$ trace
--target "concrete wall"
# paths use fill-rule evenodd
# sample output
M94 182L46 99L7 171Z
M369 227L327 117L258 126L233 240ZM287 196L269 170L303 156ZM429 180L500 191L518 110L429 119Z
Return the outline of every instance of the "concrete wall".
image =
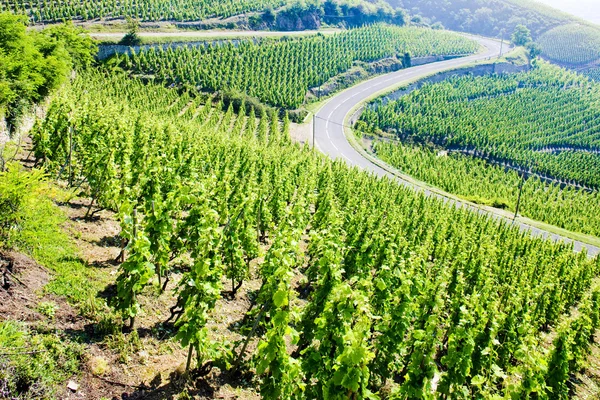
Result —
M139 52L141 50L146 50L153 47L158 48L165 49L169 48L190 47L217 45L224 43L232 43L237 46L240 42L239 38L232 40L218 40L186 42L170 43L160 45L152 44L154 45L132 46L134 47L118 45L100 45L97 57L98 60L104 60L116 54L130 54Z
M6 120L4 117L0 118L0 152L4 144L10 140L9 132L8 132Z
M464 57L459 55L454 55L456 56L434 56L420 57L416 57L411 59L411 65L414 66L418 66L435 62L459 58Z

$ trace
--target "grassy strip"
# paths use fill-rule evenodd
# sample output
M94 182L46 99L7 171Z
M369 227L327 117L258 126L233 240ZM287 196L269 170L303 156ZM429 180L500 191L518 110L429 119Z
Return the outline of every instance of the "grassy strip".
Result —
M51 294L63 297L77 308L83 309L107 284L107 275L89 265L79 257L76 246L64 228L67 218L53 201L65 198L66 193L48 183L39 171L19 171L19 164L11 164L9 174L0 175L1 182L5 186L22 189L24 181L27 186L18 209L18 228L11 231L10 246L15 250L29 255L50 272L52 277L40 295ZM66 380L80 373L85 350L84 344L85 336L67 332L57 326L54 314L58 306L51 302L40 302L36 310L45 318L27 324L10 320L0 321L0 398L59 398ZM14 302L22 301L15 297Z
M184 31L164 32L140 32L139 35L143 45L156 45L176 43L183 43L212 41L233 40L259 38L268 39L266 38L279 39L285 37L302 38L312 36L319 34L330 35L340 31L336 29L327 29L316 31L262 31L258 32L248 31L237 31L233 32L221 31L216 32L212 31L207 31L205 35L197 32L192 33ZM114 45L118 44L122 37L105 37L100 35L94 35L92 32L91 36L97 40L100 45ZM164 33L169 33L169 35L164 35ZM121 32L110 32L117 33L121 34ZM122 32L122 36L126 34Z
M40 185L31 197L26 203L24 221L20 229L15 236L16 248L29 255L52 273L52 279L45 288L45 292L65 297L72 305L80 306L107 285L106 274L102 274L100 270L89 265L79 257L76 246L64 229L67 219L63 212L53 203L52 198L60 200L65 198L66 193L45 183L40 182Z

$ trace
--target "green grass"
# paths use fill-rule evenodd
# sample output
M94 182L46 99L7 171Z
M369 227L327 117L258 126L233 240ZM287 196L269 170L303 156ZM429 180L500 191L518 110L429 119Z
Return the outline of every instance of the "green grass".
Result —
M104 288L108 282L104 273L99 269L86 264L80 257L74 243L64 229L67 219L63 212L53 203L51 197L61 197L66 194L41 182L39 186L33 190L33 194L27 199L24 209L25 214L20 229L14 234L14 242L17 249L27 254L51 272L53 278L44 289L45 292L65 297L72 305L79 306L87 302L91 294L95 294Z
M0 186L7 190L13 187L26 189L15 210L18 215L16 228L10 230L10 245L13 249L27 254L50 271L51 279L42 292L61 296L77 308L91 314L101 315L103 311L96 298L97 293L106 287L108 274L88 265L80 258L76 247L65 228L67 217L52 200L65 198L66 193L48 183L39 171L31 172L20 170L19 164L11 164L9 173L0 175ZM35 310L46 318L28 325L14 321L0 321L0 398L39 398L43 399L58 398L58 389L68 379L79 372L84 349L85 334L68 334L56 326L55 314L59 308L54 302L40 300Z
M188 43L212 41L232 40L256 37L264 39L280 39L287 36L297 38L302 38L316 35L318 33L325 35L329 35L334 34L340 31L339 29L322 29L317 32L316 31L296 32L274 32L270 31L258 32L248 32L240 31L232 32L208 31L206 35L199 34L195 30L193 35L187 31L181 31L163 32L170 34L168 36L162 35L154 35L155 32L140 31L140 35L142 45L156 45L178 43ZM91 33L91 36L97 40L100 45L117 45L122 38L112 37L105 37ZM122 33L122 31L116 31L110 33Z
M2 321L0 325L0 398L30 398L41 399L58 398L58 385L79 372L83 346L58 335L54 332L38 332L20 323L12 321Z

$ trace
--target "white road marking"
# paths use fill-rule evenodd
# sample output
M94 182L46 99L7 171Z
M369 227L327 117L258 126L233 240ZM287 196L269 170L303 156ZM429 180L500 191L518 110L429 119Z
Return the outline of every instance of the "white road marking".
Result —
M329 104L335 101L339 102L327 117L325 127L327 137L337 154L329 154L333 158L344 158L352 165L366 168L379 175L390 175L378 166L366 159L347 143L350 150L350 155L358 160L353 162L334 142L336 137L343 137L347 142L342 125L333 130L333 139L329 131L329 124L341 124L331 120L332 116L341 107L356 97L366 92L376 93L380 87L390 86L388 82L394 82L398 84L410 84L409 80L446 71L458 65L465 65L472 61L488 59L497 56L497 50L485 54L445 61L425 66L417 66L412 69L399 71L388 76L382 76L358 85L352 91L341 94L331 100ZM534 236L539 235L552 237L556 240L561 240L574 243L576 249L586 248L589 254L595 254L598 249L593 246L570 240L524 224L519 222L521 229L528 230ZM496 219L503 219L500 215L479 210L478 213L484 213ZM417 190L423 190L407 182L401 182L407 186L412 187ZM315 145L321 152L326 153L322 151L315 137ZM446 197L440 196L445 201L449 201ZM347 111L343 116L343 121L346 117ZM426 189L424 193L430 193ZM366 95L362 100L370 95Z

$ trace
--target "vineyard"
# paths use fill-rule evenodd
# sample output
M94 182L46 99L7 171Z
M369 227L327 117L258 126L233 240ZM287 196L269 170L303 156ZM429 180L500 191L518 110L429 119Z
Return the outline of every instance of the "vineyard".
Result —
M183 85L211 91L227 89L244 93L271 105L288 109L296 109L304 103L308 89L322 84L330 78L348 70L357 61L368 62L390 57L404 58L405 54L415 57L434 55L462 55L476 52L479 47L477 43L454 33L420 28L398 27L378 24L333 35L274 41L244 41L234 44L144 50L132 56L123 56L112 61L134 74L150 75L170 85Z
M540 37L538 41L542 51L543 56L555 62L576 65L586 64L600 60L600 29L593 26L574 24L560 26L549 31Z
M378 142L373 146L377 157L412 177L474 202L506 209L515 212L521 186L522 190L519 213L534 220L540 221L572 231L600 237L600 221L597 216L600 212L600 193L596 191L589 192L568 186L564 188L534 176L528 179L523 184L521 174L514 170L505 168L471 156L458 153L445 154L432 148L405 145L399 142L393 143Z
M525 169L560 181L573 183L593 188L600 188L600 108L600 86L583 76L540 62L532 71L520 74L482 77L456 77L437 84L428 84L406 96L386 104L375 103L364 112L358 124L359 129L368 132L388 131L404 141L409 140L420 143L433 143L449 150L475 151L478 156Z
M1 0L0 5L0 11L9 11L15 13L27 14L34 23L51 22L66 20L87 20L131 17L146 21L196 21L212 17L228 17L246 12L261 10L271 7L277 7L287 3L283 0L178 0L165 2L160 0L70 0L66 1L58 0Z
M573 253L572 247L536 239L508 225L425 197L400 186L330 160L289 141L287 121L242 107L223 109L222 103L139 82L114 73L87 72L55 96L46 118L33 130L37 162L72 185L89 188L90 214L106 206L118 211L127 248L116 280L117 292L113 305L134 330L137 317L144 312L139 296L149 286L173 292L172 320L177 330L176 340L189 351L186 365L193 369L247 370L254 374L263 399L320 398L363 399L385 394L390 399L445 398L565 398L570 391L569 375L584 368L593 334L600 325L600 290L593 282L600 272L600 260ZM251 276L250 260L261 259L256 273L262 284L252 299L239 340L227 342L207 328L217 303L230 301Z
M600 69L599 67L595 67L593 68L587 69L580 73L596 81L600 81Z

